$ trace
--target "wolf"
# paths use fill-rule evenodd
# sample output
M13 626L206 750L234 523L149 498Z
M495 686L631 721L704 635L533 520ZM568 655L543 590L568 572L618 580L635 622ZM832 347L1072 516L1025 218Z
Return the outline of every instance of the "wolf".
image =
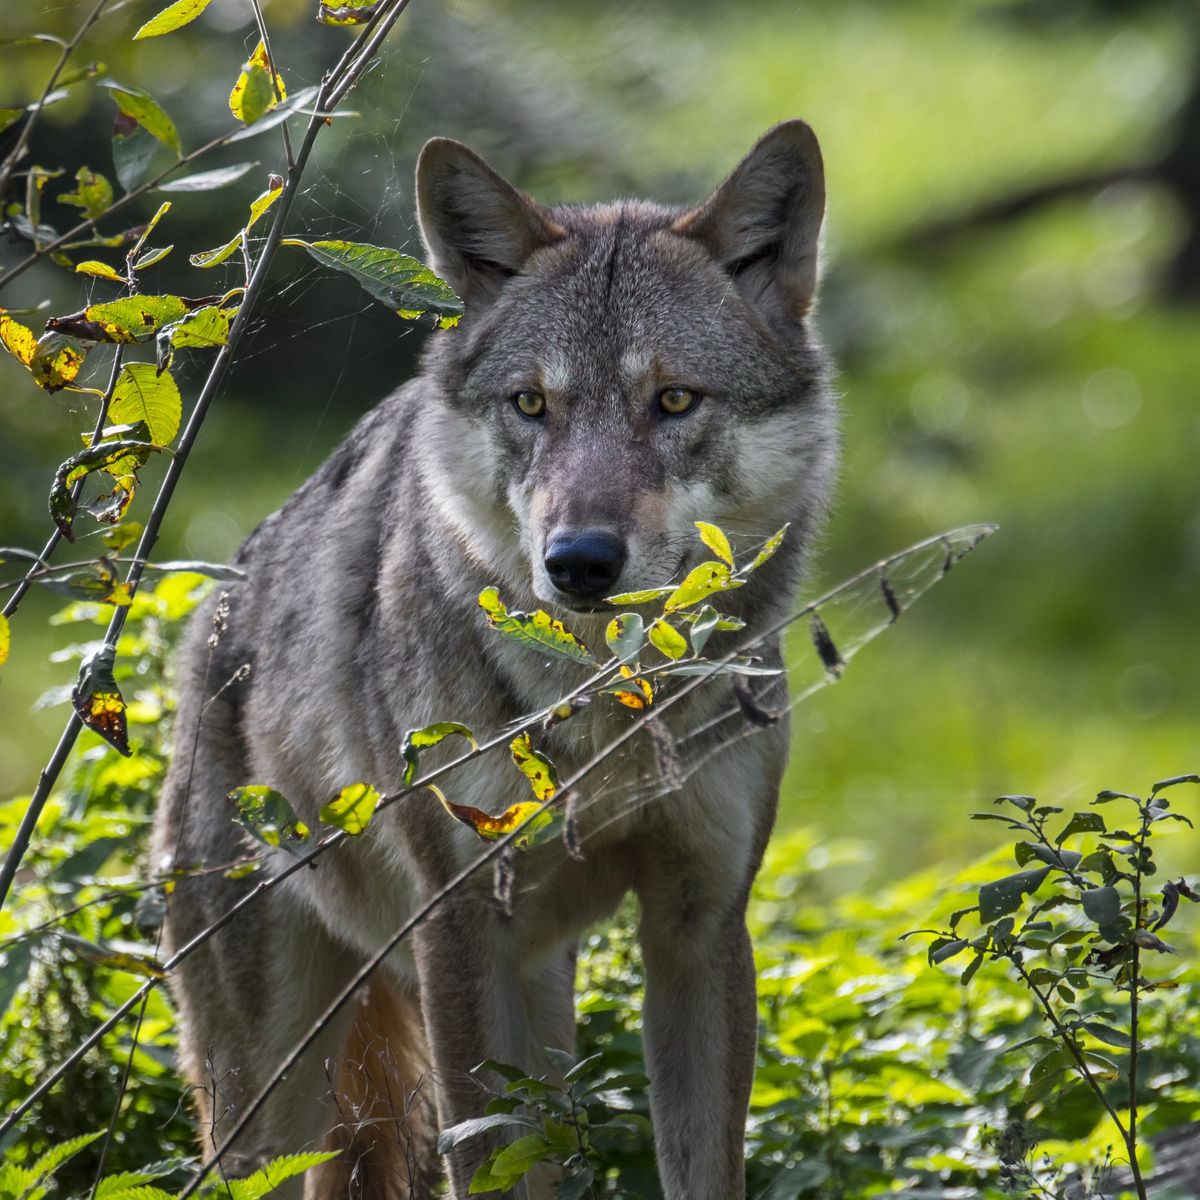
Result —
M235 560L246 577L198 610L179 656L176 745L155 824L154 855L162 867L229 864L247 852L226 795L249 782L277 788L312 827L321 805L350 781L367 780L384 793L402 786L404 732L444 719L497 731L557 700L579 682L578 668L498 637L481 620L476 597L493 584L512 608L545 608L567 617L585 640L602 647L613 594L677 581L704 556L692 523L707 520L752 543L791 522L781 550L721 606L756 630L786 614L833 489L839 437L828 363L811 325L825 193L819 143L807 123L794 119L770 129L707 200L690 210L640 201L545 207L514 188L464 145L442 138L426 144L416 170L417 215L430 266L463 298L464 320L430 338L419 374L371 411L316 473L248 538ZM575 946L580 933L634 894L645 975L643 1030L658 1173L667 1200L737 1200L744 1195L744 1131L756 1046L755 976L744 910L774 819L789 746L785 720L725 745L676 792L645 805L630 801L657 761L645 737L578 803L578 855L553 842L516 856L511 911L496 903L490 872L479 872L432 911L272 1093L223 1164L229 1174L307 1145L346 1150L303 1181L306 1196L427 1197L443 1184L460 1200L494 1140L470 1139L440 1162L431 1143L437 1129L481 1114L487 1098L471 1071L488 1058L550 1073L545 1047L573 1047ZM193 1086L211 1147L340 988L411 913L479 855L480 841L423 791L381 812L367 829L260 897L173 972L182 1067ZM180 878L171 897L164 938L173 951L216 920L256 883L213 870ZM626 709L597 705L538 737L562 776L578 768L632 718ZM496 813L529 792L510 764L483 755L456 769L444 783L455 801ZM663 715L670 737L682 738L732 697L726 677L705 684ZM507 1195L530 1199L553 1194L554 1178L533 1173ZM772 678L759 699L782 701L787 683ZM782 661L777 639L760 651L768 664Z

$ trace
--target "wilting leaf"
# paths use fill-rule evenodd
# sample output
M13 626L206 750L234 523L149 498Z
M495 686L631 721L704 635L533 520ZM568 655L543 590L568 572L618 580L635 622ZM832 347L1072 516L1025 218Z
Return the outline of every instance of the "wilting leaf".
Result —
M703 543L716 554L718 558L731 568L734 564L732 551L728 538L720 528L707 522L698 521L694 523Z
M182 27L197 18L210 4L212 0L177 0L141 26L133 36L133 41L163 35Z
M364 23L372 17L379 8L382 0L320 0L317 18L319 22L333 26L350 26Z
M638 613L623 613L614 617L607 627L605 636L607 644L620 663L629 663L637 658L645 639L644 621Z
M343 830L351 836L358 836L367 828L372 816L382 797L374 787L364 782L357 782L341 789L339 793L319 811L319 820Z
M463 312L463 303L449 285L418 260L393 249L366 244L339 240L308 242L298 239L284 239L282 244L303 247L317 261L352 275L368 293L406 319L415 319L427 314L431 315L439 328L448 329L458 324Z
M520 850L529 846L534 835L552 823L553 815L536 801L524 801L512 805L502 813L494 817L475 807L453 803L434 785L427 784L428 789L434 793L448 813L455 819L468 826L483 840L495 841L522 827L522 835L514 840L514 845Z
M406 765L403 781L406 786L412 783L418 764L419 752L424 749L436 746L447 737L456 735L465 738L474 750L478 750L478 744L472 732L467 726L454 722L439 722L416 730L408 731L404 736L401 747L401 753Z
M272 87L271 68L264 42L261 39L243 68L229 96L229 107L235 118L246 125L251 125L287 96L283 80L276 70Z
M124 277L108 264L97 260L88 260L75 265L75 272L102 278L119 283L124 283Z
M784 526L768 539L753 561L743 570L743 574L749 574L765 563L775 554L785 537L790 527L790 523Z
M165 977L165 972L157 961L133 950L126 950L113 945L95 944L75 935L63 933L59 935L64 944L81 957L95 964L146 978L160 979Z
M172 295L145 295L139 294L89 306L80 312L62 317L52 317L47 322L47 330L87 341L131 344L149 339L163 326L183 317L194 305L181 297Z
M984 885L979 890L980 921L986 925L1019 909L1024 895L1035 893L1051 869L1047 866L1018 873Z
M160 142L174 150L178 156L181 152L181 145L178 133L172 120L152 96L140 89L126 87L108 79L99 85L108 89L114 102L121 113L134 121Z
M670 612L689 607L715 593L742 586L744 581L733 578L729 567L719 562L707 562L701 564L692 570L685 579L669 596L664 605L664 611Z
M11 644L11 630L8 618L0 614L0 665L3 665L8 660Z
M157 446L166 446L174 439L179 427L182 409L182 401L178 388L169 372L158 373L153 363L133 363L124 367L116 385L109 411L110 418L115 422L134 424L140 421L145 422L151 442Z
M77 481L98 470L112 470L120 464L115 473L119 476L127 474L143 463L148 452L157 448L141 439L118 439L90 446L62 463L56 472L49 496L50 513L56 526L68 541L74 541L73 522L76 515L76 503L71 490Z
M71 205L81 209L86 218L95 219L104 214L113 202L113 191L111 183L102 175L85 166L81 166L76 173L76 189L72 192L60 194L57 198L60 203Z
M648 680L636 676L629 666L621 666L620 671L621 677L629 681L629 687L614 687L605 689L607 693L612 695L623 705L637 711L645 710L653 701L653 688Z
M102 557L85 569L73 571L66 575L48 574L38 577L37 582L49 590L88 602L110 604L116 607L128 607L132 600L132 589L129 583L119 580L115 565L108 557Z
M276 790L264 785L248 785L231 790L227 798L235 806L236 814L234 820L241 825L257 840L270 847L282 848L295 855L302 852L310 838L310 830L299 818L286 798Z
M587 647L558 621L542 610L529 614L517 611L508 612L500 599L496 588L488 587L479 595L479 604L484 610L489 624L504 636L539 652L547 652L593 666L599 665Z
M51 393L73 385L86 356L86 348L77 347L57 333L45 334L39 339L26 327L13 319L0 308L0 340L11 355L29 370L38 385Z
M114 678L115 647L106 645L95 652L82 666L71 696L73 708L83 724L95 732L124 756L130 756L125 703Z
M214 190L227 185L238 180L258 164L253 162L244 162L225 167L196 173L159 184L155 190L169 192L198 192Z
M556 793L558 781L556 769L551 761L533 748L529 733L521 733L510 744L510 750L514 764L529 781L531 789L539 802L549 801Z
M6 310L0 308L0 339L7 351L23 365L29 367L37 352L37 338L31 330L8 315Z
M666 657L672 660L677 660L687 653L688 648L687 641L676 629L664 620L658 619L651 626L648 635L649 641Z

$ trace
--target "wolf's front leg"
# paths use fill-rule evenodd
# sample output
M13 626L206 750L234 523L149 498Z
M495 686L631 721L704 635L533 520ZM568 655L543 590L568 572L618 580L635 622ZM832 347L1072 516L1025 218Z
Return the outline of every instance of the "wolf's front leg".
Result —
M687 913L653 892L643 895L643 919L640 932L646 975L643 1029L659 1175L665 1200L741 1200L744 1196L744 1128L754 1070L756 1039L756 985L751 946L744 918L744 899L722 912Z

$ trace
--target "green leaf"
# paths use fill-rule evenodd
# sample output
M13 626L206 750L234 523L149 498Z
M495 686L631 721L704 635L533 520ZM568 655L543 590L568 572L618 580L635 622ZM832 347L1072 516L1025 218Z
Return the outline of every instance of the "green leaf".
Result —
M929 961L931 965L935 965L955 956L967 948L969 942L965 939L945 940L940 946L936 940L931 946L929 953Z
M105 80L99 85L108 89L114 102L121 113L135 121L153 137L180 155L181 145L178 133L172 120L153 97L141 89L126 87L111 80Z
M1121 898L1115 887L1105 886L1099 888L1084 890L1081 894L1082 905L1085 913L1095 924L1101 927L1109 926L1118 919L1121 913Z
M114 441L104 441L88 447L61 464L56 472L49 496L50 514L58 529L68 541L74 542L73 523L78 511L72 490L74 483L95 471L106 470L121 476L128 475L144 462L149 452L159 448L141 439L118 439ZM113 599L111 595L87 597L128 606L129 598L122 600ZM52 588L57 582L52 576L41 581Z
M72 934L59 933L60 940L81 957L95 964L145 978L160 979L165 978L165 971L157 961L133 949L127 949L113 945L97 944Z
M132 191L141 183L161 164L166 165L170 151L140 124L119 113L114 128L112 143L113 165L118 182L126 192Z
M1047 866L1018 873L984 885L979 890L980 922L988 925L1003 916L1018 910L1025 895L1034 893L1049 874L1051 868Z
M622 613L613 618L607 626L605 634L606 642L609 648L620 663L626 664L635 660L639 654L645 639L644 621L638 613Z
M189 313L183 318L160 329L157 335L159 365L165 365L172 348L214 348L227 344L231 323L237 312L237 308L221 308L217 306L205 306Z
M104 645L82 664L71 698L73 707L81 722L96 733L124 756L130 756L125 703L114 677L115 647Z
M748 574L759 568L775 554L785 538L790 527L789 522L770 537L748 567L743 568L741 574Z
M75 272L105 279L119 283L124 283L124 277L108 264L97 260L88 260L75 264Z
M455 722L438 722L416 730L410 730L404 736L401 747L401 753L406 765L403 781L406 786L412 783L417 768L420 751L437 745L449 736L460 736L466 739L473 750L478 750L478 744L471 730L465 725Z
M693 653L698 656L702 653L704 648L712 633L722 627L722 618L720 613L709 605L705 605L699 612L691 626L689 633Z
M599 665L587 647L559 622L541 609L529 614L517 611L507 611L495 587L488 587L479 595L478 603L485 613L489 625L502 635L540 653L549 653L591 666Z
M229 166L184 176L159 184L155 190L165 192L204 192L218 189L234 182L242 177L256 166L256 162L244 162Z
M555 1200L580 1200L589 1195L594 1181L594 1172L592 1167L585 1163L577 1169L575 1173L567 1175L559 1184L555 1196Z
M183 27L201 15L212 0L177 0L152 19L141 26L132 37L134 41L163 35Z
M310 830L299 818L286 798L276 790L264 785L248 785L232 790L227 797L236 809L235 821L242 826L259 842L273 848L282 848L296 856L306 849L310 838Z
M375 788L364 782L357 782L341 789L337 795L319 810L320 821L343 830L351 836L358 836L366 829L382 797Z
M165 247L151 249L137 258L133 265L135 271L142 270L154 265L166 258L174 248L173 244Z
M688 644L684 637L672 626L663 619L657 619L650 628L648 638L652 645L670 660L677 660L687 654Z
M1081 1022L1079 1027L1085 1030L1098 1040L1108 1045L1120 1048L1129 1048L1133 1045L1130 1035L1123 1031L1102 1023L1090 1020Z
M313 1152L285 1155L270 1160L250 1176L239 1180L221 1181L215 1190L217 1200L257 1200L273 1191L286 1181L336 1157L341 1151Z
M1068 838L1076 834L1090 832L1106 832L1106 823L1100 814L1093 812L1078 812L1073 814L1068 823L1055 839L1056 845L1060 845Z
M732 569L734 565L733 553L728 539L724 532L716 526L706 522L698 521L694 523L703 543L716 554L718 558Z
M210 250L189 255L189 262L194 266L200 268L212 268L224 262L242 246L245 234L240 229L228 242L223 245Z
M112 186L103 175L93 171L85 165L77 169L75 177L76 187L73 192L61 194L57 197L58 202L80 208L88 219L94 219L104 214L111 205L114 199Z
M25 941L14 945L10 944L0 952L0 1018L6 1013L15 995L27 978L32 961L33 941Z
M145 295L140 294L88 306L80 312L61 317L52 317L47 322L47 330L67 336L89 341L131 344L152 338L162 326L178 320L188 313L192 306L181 297L173 295Z
M107 67L104 62L94 61L64 71L58 78L57 83L58 88L66 88L80 82L97 78L107 73Z
M287 94L283 79L276 69L272 86L272 68L264 42L260 39L255 49L243 67L229 97L229 108L236 119L248 126L256 122L279 102L286 99Z
M960 984L965 987L971 982L985 960L985 955L982 953L977 953L975 957L963 972L960 978Z
M145 422L152 443L156 446L166 446L175 438L181 420L182 402L178 388L169 372L158 373L153 363L133 363L124 367L116 385L109 411L110 419L120 423Z
M550 760L533 748L529 734L521 733L510 744L510 752L514 763L527 779L537 800L543 802L550 800L557 791L558 780L556 768Z
M691 606L713 594L742 586L744 581L733 578L729 567L719 562L705 562L693 569L684 580L668 597L663 610L668 613Z
M623 593L605 598L609 604L628 605L646 603L672 594L676 589L671 586L661 587Z
M19 119L27 111L23 108L0 108L0 133L2 133Z
M503 1127L516 1127L528 1129L538 1129L537 1124L528 1117L515 1113L498 1113L492 1115L466 1120L439 1132L437 1140L437 1154L442 1155L448 1154L457 1147L490 1130Z
M458 324L463 312L463 303L449 285L418 260L393 249L366 244L339 240L308 242L298 239L284 239L282 245L303 247L317 261L350 274L371 295L406 319L414 319L426 315L432 316L438 328L447 329Z
M477 1171L469 1186L469 1194L478 1194L493 1191L507 1191L516 1185L531 1168L548 1157L550 1150L549 1144L542 1133L532 1133L506 1146L497 1148Z

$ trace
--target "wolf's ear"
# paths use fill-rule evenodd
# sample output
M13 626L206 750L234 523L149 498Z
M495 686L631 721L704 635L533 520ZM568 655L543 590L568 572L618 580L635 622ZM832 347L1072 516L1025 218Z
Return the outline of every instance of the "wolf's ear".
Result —
M731 275L747 299L769 318L802 319L811 307L817 283L818 244L825 197L823 163L818 142L810 127L801 120L790 120L768 131L706 202L677 220L673 231L700 241Z
M532 200L514 188L465 145L451 139L437 138L427 141L418 159L416 181L418 217L431 268L450 283L470 308L484 306L494 297L507 278L518 272L533 251L564 236L564 232Z

